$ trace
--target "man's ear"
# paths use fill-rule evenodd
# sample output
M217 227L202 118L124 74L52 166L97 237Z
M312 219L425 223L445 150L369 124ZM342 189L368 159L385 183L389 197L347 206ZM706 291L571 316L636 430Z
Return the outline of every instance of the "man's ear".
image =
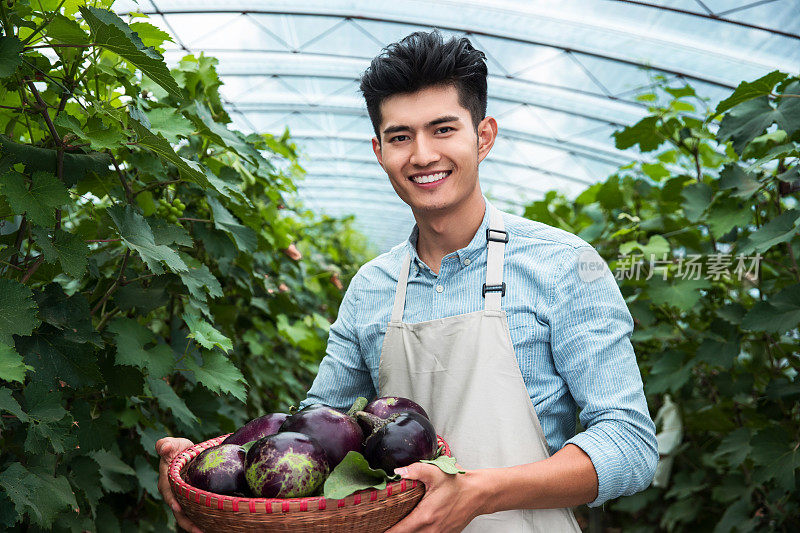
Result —
M374 137L370 140L372 140L372 147L378 161L381 167L385 169L382 162L382 155L381 146L377 138L378 137Z
M478 124L478 162L480 163L486 157L493 146L498 132L498 126L496 120L492 117L486 117Z

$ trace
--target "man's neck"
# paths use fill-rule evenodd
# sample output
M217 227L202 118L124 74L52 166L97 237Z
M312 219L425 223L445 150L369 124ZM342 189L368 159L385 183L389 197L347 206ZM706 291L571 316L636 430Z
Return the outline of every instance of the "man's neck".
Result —
M476 192L472 195L461 205L450 212L415 214L419 232L417 243L417 253L422 261L438 274L441 262L445 255L465 247L470 243L481 224L485 214L486 205L479 188L476 188Z

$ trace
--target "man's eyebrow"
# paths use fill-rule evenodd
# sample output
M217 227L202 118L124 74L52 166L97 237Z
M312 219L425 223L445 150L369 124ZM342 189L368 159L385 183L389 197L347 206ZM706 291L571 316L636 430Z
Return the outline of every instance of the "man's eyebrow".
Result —
M443 116L429 122L425 124L425 128L426 128L443 123L450 122L456 122L460 120L458 116ZM395 126L390 126L383 130L382 134L386 135L403 131L410 131L411 127L404 125L397 125Z

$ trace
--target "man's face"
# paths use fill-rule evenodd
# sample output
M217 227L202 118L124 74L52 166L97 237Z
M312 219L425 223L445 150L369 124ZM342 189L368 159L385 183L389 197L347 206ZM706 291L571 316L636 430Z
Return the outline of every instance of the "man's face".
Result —
M477 136L468 110L459 104L457 89L451 85L425 88L414 93L391 96L381 103L380 143L373 137L373 149L379 162L389 177L392 185L399 197L417 213L448 211L460 205L473 195L480 194L478 182L478 165L489 152L497 132L496 120L488 116L480 123Z

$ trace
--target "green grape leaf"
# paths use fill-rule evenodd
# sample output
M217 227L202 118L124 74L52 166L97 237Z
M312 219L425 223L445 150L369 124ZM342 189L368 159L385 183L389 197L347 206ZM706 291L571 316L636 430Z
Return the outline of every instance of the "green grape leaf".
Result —
M89 250L85 242L80 236L66 232L60 229L55 231L55 239L51 242L47 229L36 227L32 229L37 244L41 249L47 262L52 264L59 261L66 274L79 280L86 270Z
M26 372L34 370L31 366L24 364L22 356L17 353L13 348L0 342L0 380L4 380L10 382L15 382L24 383ZM2 401L0 398L0 410L2 407ZM5 390L9 389L0 389L0 391Z
M719 127L718 138L724 142L732 139L734 151L738 154L742 154L746 146L754 139L762 134L771 125L775 123L790 136L800 128L800 98L794 97L781 98L775 109L770 105L768 97L762 96L744 102L732 108L723 119ZM800 92L800 82L794 82L787 87L784 94L797 96Z
M653 277L649 282L647 293L655 305L670 305L678 308L684 311L688 311L702 298L701 289L707 289L711 287L710 281L704 279L694 280L695 279L677 280L674 284L670 284L657 277Z
M24 447L25 451L29 454L36 455L55 452L57 454L61 454L73 447L76 440L71 433L71 429L72 419L66 418L60 421L51 423L43 422L33 422L28 427Z
M6 78L11 76L22 63L22 58L23 46L20 40L15 36L4 36L0 38L0 78Z
M750 456L754 463L761 467L754 470L754 480L758 483L764 483L770 480L775 479L780 487L785 491L792 491L795 486L795 473L800 466L800 454L796 444L784 428L776 425L770 425L758 431L751 440L752 452Z
M682 204L684 215L689 221L695 222L699 220L712 200L713 194L711 187L704 183L694 183L683 188L681 195L684 200ZM679 185L679 180L674 181L675 186Z
M21 515L27 512L32 522L43 528L49 529L58 513L65 508L77 508L77 503L67 478L61 476L56 477L43 473L29 471L19 463L14 462L0 474L0 485L14 504L16 511Z
M749 255L755 252L763 252L778 244L789 241L797 234L800 227L800 210L796 209L792 209L784 212L764 225L760 228L743 239L739 241L738 252L744 255Z
M241 251L246 252L254 251L257 247L257 235L253 230L239 223L227 209L216 199L211 197L207 197L207 201L212 210L213 214L214 224L216 228L227 232L231 235L237 246Z
M214 298L223 296L222 288L219 282L210 271L206 265L186 254L182 254L182 258L189 268L187 272L180 273L181 279L190 292L193 297L201 301L206 301L207 294Z
M172 224L159 217L149 217L145 220L150 225L154 238L155 245L166 245L177 244L181 246L193 246L193 242L186 229L175 224ZM179 253L183 258L183 255Z
M221 146L230 148L257 167L264 159L253 146L245 140L243 135L239 132L229 130L226 125L215 121L207 107L199 101L195 100L194 105L188 108L189 115L197 128L202 134L207 136L215 143Z
M38 316L42 322L52 325L62 331L65 339L74 342L82 343L90 341L100 346L99 334L95 331L90 314L88 301L84 295L78 292L68 297L59 283L53 282L47 285L42 292L37 292L34 297L38 307Z
M164 42L165 41L174 42L171 36L166 32L149 23L143 22L136 22L129 25L130 29L136 33L142 41L145 46L159 49Z
M29 335L40 323L36 315L37 306L33 298L33 292L26 286L14 280L0 278L0 342L9 346L14 345L12 334L23 335Z
M161 261L168 266L174 273L189 270L176 251L165 245L156 245L154 235L147 221L129 205L122 206L118 205L109 207L105 209L116 225L120 236L128 247L138 252L151 271L159 275L164 272L160 265Z
M720 173L720 178L718 183L720 190L727 190L734 189L733 196L745 198L749 198L759 189L761 185L755 177L736 164L727 164Z
M57 151L53 149L40 148L25 144L15 143L3 135L0 135L0 173L4 173L15 164L23 164L27 172L43 171L53 175L57 172ZM108 154L96 152L88 154L79 154L63 153L63 178L65 187L72 187L81 179L95 175L103 177L108 174L111 160ZM1 176L0 183L4 180Z
M10 172L1 177L2 191L6 196L8 202L16 214L26 213L28 218L38 226L52 226L55 221L55 209L69 203L70 199L67 189L55 176L47 172L37 171L32 174L30 189L26 184L24 176L15 172Z
M173 108L157 108L147 112L146 115L150 122L150 129L152 133L162 135L169 143L174 144L178 142L180 137L188 138L194 133L195 129L192 123Z
M462 474L467 473L463 470L459 469L456 463L457 461L455 457L443 455L441 455L433 460L420 460L421 463L431 464L438 467L443 472L447 474Z
M70 460L70 471L68 475L72 485L82 491L94 515L99 501L104 495L100 480L100 468L98 464L88 456L78 456Z
M226 352L232 350L232 343L230 339L225 336L198 315L187 311L182 316L188 327L190 332L187 337L195 339L196 342L205 348L210 349L216 346Z
M219 393L229 393L244 403L246 399L246 393L245 386L247 382L237 367L224 355L216 351L202 350L203 365L199 366L193 359L188 357L185 361L186 368L194 373L195 380L210 390Z
M158 481L159 473L158 465L153 465L144 457L140 455L136 455L134 462L134 466L139 484L152 498L157 499L161 498L157 485Z
M109 449L115 444L119 420L111 410L99 410L94 417L90 404L84 400L79 400L74 403L70 411L77 424L77 437L80 448L83 452L94 450Z
M342 499L360 490L373 488L381 490L386 488L387 481L396 479L400 477L393 474L391 478L383 469L374 469L370 467L365 457L359 452L351 450L333 470L325 480L323 488L323 494L326 499Z
M62 400L61 395L58 389L50 390L51 386L39 382L29 384L24 390L23 394L26 411L30 419L40 422L56 422L63 419L68 413L62 406Z
M174 356L171 348L164 344L157 344L154 348L144 349L145 345L155 342L155 337L151 330L140 324L136 320L127 318L117 318L108 325L107 330L114 334L117 351L115 360L118 365L134 366L143 370L147 370L150 376L161 377L171 372L174 365Z
M64 129L72 133L79 138L90 143L92 150L101 151L107 149L111 150L124 146L127 141L127 138L119 123L111 121L107 124L98 116L92 116L88 118L85 126L81 126L79 120L64 112L53 119L54 125Z
M178 99L182 98L181 90L170 73L160 53L151 47L146 47L140 38L121 18L111 11L88 6L81 6L80 12L90 28L93 36L93 40L96 44L117 54L127 61L134 65L171 95Z
M753 214L749 205L733 198L724 198L714 203L709 210L706 222L712 233L715 238L719 238L726 234L733 228L737 226L741 228L746 226L752 220Z
M89 38L85 31L81 28L78 22L63 15L56 13L45 27L46 35L54 42L60 44L87 45L90 43Z
M145 314L159 307L166 305L169 301L169 295L166 290L167 276L159 276L151 279L150 285L146 287L140 282L130 283L118 289L114 296L115 303L123 310L130 310L135 307L139 313Z
M160 134L154 134L138 121L132 118L128 122L129 127L137 134L138 140L138 145L146 148L156 154L159 158L176 166L182 178L197 184L205 189L211 187L202 168L196 162L185 159L177 154L164 136Z
M624 150L630 148L638 144L642 152L648 152L656 149L665 141L664 137L658 134L657 127L658 117L654 116L649 116L644 118L637 123L614 133L615 143L617 149Z
M51 386L56 379L60 379L72 387L91 386L101 380L94 351L85 344L79 344L68 341L54 328L44 324L37 333L28 337L20 337L17 343L18 352L23 356L26 363L34 367L36 371L33 378Z
M760 78L752 82L742 81L734 91L733 94L719 103L715 111L716 116L746 101L757 97L769 95L776 84L787 78L788 74L775 70Z
M4 387L0 389L0 411L9 412L22 422L26 422L29 421L29 417L22 409L17 400L13 398L11 390Z
M774 332L780 334L794 329L800 322L800 283L785 288L773 296L767 301L759 301L749 310L742 320L742 328L746 330Z
M171 411L175 417L188 424L188 422L197 423L198 419L189 409L183 399L179 397L171 386L162 379L148 377L147 383L153 395L157 400L162 409Z
M116 455L106 450L93 451L88 454L99 465L101 477L100 480L102 487L109 492L125 492L130 489L131 485L130 480L125 478L129 476L132 477L136 475L133 469Z

